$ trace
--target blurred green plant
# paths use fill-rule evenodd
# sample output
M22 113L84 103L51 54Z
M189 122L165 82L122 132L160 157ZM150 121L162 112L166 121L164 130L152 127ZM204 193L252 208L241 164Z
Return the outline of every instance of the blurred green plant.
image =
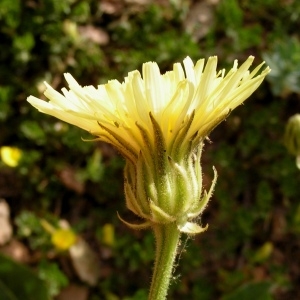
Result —
M52 248L50 236L48 232L42 227L41 223L41 219L34 214L34 213L29 211L23 210L15 219L15 223L17 227L17 236L22 239L26 239L29 244L31 249L36 250L36 249L46 251Z
M259 300L270 300L274 299L271 295L270 290L270 286L271 286L269 282L255 282L253 283L249 283L245 285L241 286L241 287L229 295L225 296L220 299L225 300L241 300L239 299L248 300L256 299Z
M160 65L162 70L166 69L171 61L178 61L188 55L192 58L199 58L199 47L184 30L181 19L180 9L170 11L170 7L165 8L155 5L150 5L145 11L137 15L131 15L126 19L111 25L109 29L111 33L112 42L118 46L111 50L117 70L121 64L123 69L126 73L141 66L146 61L155 61ZM170 12L175 15L170 16ZM117 74L118 79L121 74ZM127 54L129 50L130 55Z
M9 258L4 256L0 253L0 299L7 300L31 300L34 294L34 299L39 300L44 300L51 299L49 295L46 287L43 281L31 270L25 266L15 262Z
M53 297L58 295L61 290L68 285L69 281L67 277L60 269L57 263L53 263L45 260L41 260L37 267L38 273L39 278L43 280L45 283L47 287L48 294L50 299L53 299Z
M242 58L251 54L263 57L273 70L268 78L271 85L266 85L243 107L229 117L226 123L215 131L203 155L208 166L215 164L220 175L218 185L203 222L211 224L204 236L188 244L188 251L182 253L182 263L174 278L180 274L182 283L176 290L171 288L170 299L217 299L244 288L248 283L252 286L254 278L250 275L258 265L266 270L275 298L287 299L300 298L298 283L299 272L296 267L300 263L294 251L299 248L300 217L299 192L300 175L282 143L285 122L291 115L300 111L299 90L299 50L300 6L297 0L286 1L268 0L221 0L213 8L215 20L207 35L197 41L186 32L184 23L188 10L194 10L194 1L176 1L176 6L160 5L158 0L150 5L138 1L58 0L0 0L0 7L0 145L17 146L23 154L18 166L13 169L0 164L0 196L7 198L16 221L16 238L26 242L32 253L48 251L51 247L48 234L41 228L37 216L45 218L54 213L53 224L61 217L71 220L98 250L103 266L101 283L90 291L91 300L108 299L110 294L116 298L143 299L147 287L153 242L147 233L139 233L137 238L132 236L117 219L116 210L130 219L123 210L122 168L124 162L110 149L98 143L82 143L78 140L91 138L78 129L35 112L24 100L30 94L40 95L44 91L43 80L47 81L59 88L63 84L62 72L70 72L84 84L97 84L113 78L122 78L128 71L139 67L143 61L156 60L164 68L188 55L195 59L216 54L225 61L237 55ZM113 248L108 246L94 232L102 232L104 224L112 224L115 236ZM257 257L257 253L266 242L270 242L274 249L266 260ZM261 289L263 296L269 288L264 287L254 286L254 290ZM101 41L87 36L92 31ZM204 167L204 174L210 174L211 170ZM220 277L219 270L225 270L224 277ZM135 283L127 278L140 278ZM8 188L13 192L13 196L5 192Z
M231 43L232 43L230 49L233 52L239 52L244 51L252 47L256 47L260 45L262 40L261 40L263 28L257 23L245 23L245 12L242 1L232 0L222 0L220 4L217 9L218 22L223 25L216 28L224 30L226 35ZM264 2L264 7L266 4Z
M271 49L263 54L263 57L272 70L268 79L267 79L271 84L272 93L276 96L280 96L286 98L289 94L294 93L300 93L300 41L296 38L286 37L284 40L278 41L273 44Z

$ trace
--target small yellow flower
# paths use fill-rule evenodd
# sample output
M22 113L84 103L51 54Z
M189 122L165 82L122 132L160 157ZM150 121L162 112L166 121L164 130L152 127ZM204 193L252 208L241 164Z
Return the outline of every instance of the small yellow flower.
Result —
M56 229L51 235L51 241L54 246L59 250L63 251L67 250L76 243L77 239L77 237L74 232L70 229Z
M77 236L72 229L68 228L68 224L63 222L61 223L67 228L57 228L55 227L46 220L45 219L41 219L40 221L41 225L45 230L47 232L50 234L52 243L56 248L57 249L61 251L69 250L71 246L72 246L76 243L78 238Z
M22 155L22 151L19 148L6 146L2 146L0 149L1 157L2 161L7 165L11 167L16 167L18 164L20 160Z
M183 64L175 63L172 70L162 75L157 64L153 61L143 64L142 75L137 70L129 73L122 83L114 79L107 83L96 87L90 86L81 87L70 74L64 74L70 89L62 88L62 95L46 83L45 95L50 101L44 101L32 96L28 97L28 101L40 111L53 116L90 132L99 139L115 146L126 159L125 176L125 187L126 203L129 209L146 221L143 225L131 227L143 228L158 223L162 224L176 222L180 231L193 234L205 230L196 224L189 221L200 215L204 209L212 193L216 180L216 176L208 193L202 190L202 175L200 163L201 152L204 140L214 127L226 118L231 111L239 105L255 91L270 71L268 66L258 75L263 63L250 72L249 69L255 57L251 56L238 68L238 61L234 62L232 69L226 75L225 70L217 71L217 56L208 58L206 65L204 59L199 59L195 65L189 57L184 59Z

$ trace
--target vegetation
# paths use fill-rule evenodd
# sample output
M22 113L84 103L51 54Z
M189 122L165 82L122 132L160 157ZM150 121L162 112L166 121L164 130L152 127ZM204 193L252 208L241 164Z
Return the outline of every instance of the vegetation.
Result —
M55 88L64 87L63 72L70 72L81 85L102 83L115 78L121 80L129 71L140 68L143 62L154 60L165 70L188 55L194 59L218 54L221 67L229 67L234 59L243 60L250 55L255 55L257 64L264 60L273 69L267 80L250 99L233 113L211 135L204 152L203 160L206 188L211 184L213 164L217 169L219 176L215 193L202 219L203 224L209 223L208 231L192 239L187 238L180 251L180 265L176 271L169 295L170 299L220 299L224 300L247 299L300 299L300 263L298 254L300 250L300 173L295 164L295 159L288 153L283 144L284 127L289 117L300 112L300 42L297 29L300 25L300 6L298 1L258 0L181 1L37 0L1 0L0 5L0 146L16 147L23 152L16 168L8 166L3 157L0 163L0 196L9 204L14 232L10 240L2 243L0 252L13 257L17 264L1 254L0 289L6 299L27 299L26 281L30 281L40 299L62 297L74 287L86 293L86 299L129 300L146 300L152 267L154 241L149 231L131 231L118 219L116 211L127 220L136 220L125 207L123 192L123 160L114 149L103 143L81 141L93 138L81 130L37 112L25 101L28 95L42 96L45 80ZM67 228L66 234L73 232L90 260L81 262L71 250L61 249L61 239L53 239L59 228ZM5 266L14 269L17 276L6 276ZM18 257L14 254L16 249L22 249L23 256ZM22 286L19 296L14 286Z

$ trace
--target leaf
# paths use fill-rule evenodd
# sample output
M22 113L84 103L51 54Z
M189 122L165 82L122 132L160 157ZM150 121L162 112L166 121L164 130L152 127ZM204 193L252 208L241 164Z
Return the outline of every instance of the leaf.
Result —
M0 299L5 300L18 300L17 298L7 286L0 280Z
M244 285L238 288L233 292L232 293L221 298L221 300L254 300L252 299L259 300L273 300L273 297L271 296L270 289L270 283L265 281L264 282L260 282L250 283Z
M48 292L46 286L42 280L38 278L36 274L28 268L22 265L15 262L9 258L1 254L0 255L0 300L32 300L34 294L34 300L45 300L49 299Z
M59 294L62 289L66 287L69 283L68 279L65 274L61 271L57 263L47 262L49 261L43 260L39 263L38 267L39 277L44 280L47 285L48 289L48 292L51 297L56 296Z
M39 122L28 120L26 120L21 124L20 129L23 135L24 133L25 137L36 142L39 145L41 145L45 144L46 139L46 135L45 133L38 123Z

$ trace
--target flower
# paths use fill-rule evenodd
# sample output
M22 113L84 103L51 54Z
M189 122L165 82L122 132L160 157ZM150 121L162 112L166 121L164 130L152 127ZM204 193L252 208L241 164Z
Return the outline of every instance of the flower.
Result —
M77 240L77 237L75 233L70 229L65 229L59 228L61 229L57 229L52 233L51 240L52 244L59 250L63 251L67 250L75 244Z
M70 228L69 227L68 223L62 220L60 222L62 227L57 228L55 227L46 220L45 219L41 219L40 221L41 225L45 231L49 233L51 237L51 242L55 247L57 250L62 251L68 250L77 242L78 238L74 231Z
M18 165L22 155L22 151L19 148L6 146L2 146L0 149L1 157L3 162L7 165L11 167L15 167Z
M157 64L153 62L143 63L142 76L137 70L129 73L122 83L114 79L96 88L92 86L81 87L70 74L64 74L70 89L62 88L62 95L46 83L45 96L51 101L47 102L31 96L27 100L40 111L58 118L88 131L99 139L115 146L126 159L125 176L125 194L128 208L147 221L140 225L129 225L138 228L150 226L156 223L165 223L176 222L181 231L191 233L202 232L203 228L190 221L202 213L211 195L215 182L215 178L209 192L202 192L202 178L200 159L203 141L215 126L227 117L230 112L239 105L255 91L270 71L268 67L257 75L263 63L250 72L249 68L255 58L251 56L239 67L236 59L231 70L226 75L224 70L217 72L217 56L208 58L206 65L204 59L199 59L195 65L189 57L184 59L183 64L175 63L172 70L162 75Z

